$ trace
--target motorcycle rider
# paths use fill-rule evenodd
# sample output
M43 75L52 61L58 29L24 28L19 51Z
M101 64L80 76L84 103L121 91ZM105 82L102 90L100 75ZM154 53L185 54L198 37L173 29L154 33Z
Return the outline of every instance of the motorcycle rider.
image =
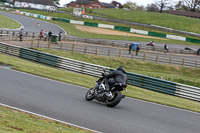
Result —
M127 79L126 72L122 66L119 66L117 69L109 74L105 74L105 76L103 73L103 76L107 77L106 78L104 82L105 82L106 87L106 91L110 91L110 86L114 85L116 83L120 83L125 84L127 83Z

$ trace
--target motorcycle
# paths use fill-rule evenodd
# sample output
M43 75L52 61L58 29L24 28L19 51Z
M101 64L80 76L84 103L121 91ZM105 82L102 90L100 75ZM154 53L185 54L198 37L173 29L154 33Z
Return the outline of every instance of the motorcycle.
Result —
M121 100L122 99L126 96L124 95L123 94L122 96L121 91L126 90L127 85L126 84L118 83L115 84L111 86L109 91L106 91L106 86L104 80L107 78L104 76L103 77L96 81L96 83L95 87L88 90L85 96L85 99L88 101L90 101L94 99L100 102L107 103L105 104L109 107L113 107L119 104ZM104 73L104 74L101 75L106 75L105 74L105 69L103 69Z

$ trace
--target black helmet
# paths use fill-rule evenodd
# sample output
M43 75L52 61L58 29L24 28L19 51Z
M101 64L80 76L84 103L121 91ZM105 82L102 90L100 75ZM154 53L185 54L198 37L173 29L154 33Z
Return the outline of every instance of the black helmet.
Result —
M123 67L124 66L120 66L116 69L125 73L126 73L126 72Z

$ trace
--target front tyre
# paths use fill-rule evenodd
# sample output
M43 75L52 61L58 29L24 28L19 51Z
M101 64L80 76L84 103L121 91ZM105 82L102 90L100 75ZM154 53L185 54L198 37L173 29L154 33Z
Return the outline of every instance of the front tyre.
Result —
M85 98L87 101L91 101L92 100L95 98L94 93L94 89L92 88L89 90L88 90L85 96Z
M117 105L118 103L119 105L119 101L120 102L122 98L122 94L118 91L114 91L113 93L112 91L113 97L111 99L109 98L106 99L106 105L109 107L113 107Z

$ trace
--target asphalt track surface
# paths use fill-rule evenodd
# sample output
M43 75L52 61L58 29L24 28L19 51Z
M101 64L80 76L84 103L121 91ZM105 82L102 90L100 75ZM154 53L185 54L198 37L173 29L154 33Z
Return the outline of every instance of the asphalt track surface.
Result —
M94 101L91 102L85 101L84 96L87 90L87 89L80 87L51 80L3 68L0 68L0 102L12 106L36 113L81 126L102 132L111 133L159 133L200 133L200 114L172 108L138 100L126 98L115 108L107 108L104 104ZM62 29L59 27L46 22L35 19L8 13L0 11L0 14L15 19L24 25L26 32L39 32L40 29L51 30L57 34ZM40 27L36 28L36 23L40 23Z
M90 102L86 101L84 97L87 89L85 88L51 80L28 74L0 67L0 102L4 104L36 113L56 119L74 124L101 132L110 133L200 133L200 114L178 109L160 105L129 98L123 99L119 105L114 108L110 108L105 106L105 104L94 101Z
M53 34L59 34L60 30L61 31L65 34L67 33L60 27L56 25L49 23L45 21L40 20L28 17L20 15L18 15L6 12L0 11L0 15L3 15L13 19L19 22L20 23L24 26L24 31L27 32L36 32L36 33L40 32L41 29L43 29L43 31L49 31L51 30ZM38 27L37 25L39 22L40 26Z

